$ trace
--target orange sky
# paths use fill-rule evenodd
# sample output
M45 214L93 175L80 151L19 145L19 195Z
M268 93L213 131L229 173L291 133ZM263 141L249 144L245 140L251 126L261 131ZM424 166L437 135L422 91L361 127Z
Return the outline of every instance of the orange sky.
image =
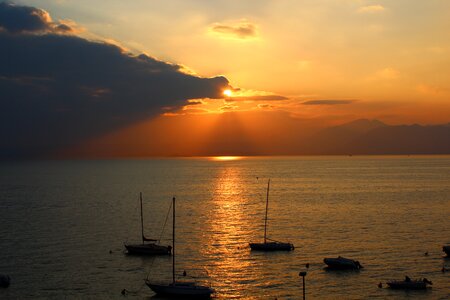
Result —
M31 5L37 5L49 11L53 17L76 23L83 37L117 43L135 54L143 52L166 61L184 65L188 71L203 76L224 75L235 90L223 99L193 99L182 108L175 111L168 110L158 118L139 123L90 141L80 152L102 152L106 155L140 155L243 154L278 152L287 140L297 139L300 146L303 139L323 127L340 124L361 118L378 119L388 124L440 124L450 122L450 7L450 2L444 1L399 0L395 1L347 0L309 1L305 0L259 1L149 1L140 0L127 3L120 1L98 2L94 8L89 1L49 1L21 1Z
M70 149L65 155L87 157L141 157L156 156L160 157L169 156L216 156L239 155L292 155L301 154L303 148L316 133L328 126L341 124L347 120L347 115L324 118L318 115L309 119L297 117L286 111L268 111L264 110L246 111L229 111L216 113L188 112L189 109L174 113L166 114L150 120L136 124L101 137L92 139L78 147ZM384 119L389 119L389 115Z

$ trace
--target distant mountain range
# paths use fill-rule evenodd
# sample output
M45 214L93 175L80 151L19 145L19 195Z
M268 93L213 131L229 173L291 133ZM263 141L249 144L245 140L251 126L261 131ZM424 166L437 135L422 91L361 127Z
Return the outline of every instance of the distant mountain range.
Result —
M450 154L450 124L424 126L415 124L413 125L398 125L394 126L385 124L381 121L375 120L360 119L349 123L321 130L305 141L301 150L302 154L346 155L355 154Z

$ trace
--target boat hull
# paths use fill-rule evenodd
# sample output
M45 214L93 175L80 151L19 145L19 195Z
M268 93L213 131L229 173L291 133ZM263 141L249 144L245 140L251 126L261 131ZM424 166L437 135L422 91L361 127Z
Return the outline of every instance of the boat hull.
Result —
M290 243L274 242L269 242L267 243L250 243L249 245L251 249L251 250L262 251L290 251L294 250L294 245Z
M205 286L197 285L191 282L177 282L174 284L157 284L146 282L147 286L154 292L159 295L175 297L179 297L200 299L209 299L214 292L212 288Z
M398 289L417 290L424 290L427 288L427 284L425 282L421 281L409 281L411 282L405 281L391 281L386 284L392 289Z
M349 270L357 270L361 268L362 266L358 263L360 262L351 259L340 257L336 258L326 258L325 257L324 262L330 269Z
M171 246L164 246L153 244L125 244L125 248L127 249L128 254L133 255L170 255L171 253Z

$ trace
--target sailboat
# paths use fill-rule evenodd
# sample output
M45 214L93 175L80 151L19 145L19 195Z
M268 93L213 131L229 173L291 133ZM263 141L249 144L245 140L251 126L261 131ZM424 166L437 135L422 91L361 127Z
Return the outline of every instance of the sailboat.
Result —
M158 240L145 237L144 232L143 208L142 201L142 193L140 193L140 198L141 226L142 244L124 244L128 254L137 255L158 255L171 254L172 246L164 246L156 244ZM149 241L151 243L145 243Z
M173 202L172 208L173 216L173 239L172 272L172 282L163 284L157 283L153 283L147 279L145 282L150 289L154 292L159 295L175 297L192 298L198 299L201 298L210 298L214 291L213 289L207 286L199 285L194 282L178 281L175 277L175 196L172 200Z
M264 224L264 239L263 243L249 243L250 247L253 250L266 251L289 251L294 250L294 245L290 243L281 242L273 240L267 238L267 226L268 208L269 198L270 182L270 178L268 181L266 197L265 223Z

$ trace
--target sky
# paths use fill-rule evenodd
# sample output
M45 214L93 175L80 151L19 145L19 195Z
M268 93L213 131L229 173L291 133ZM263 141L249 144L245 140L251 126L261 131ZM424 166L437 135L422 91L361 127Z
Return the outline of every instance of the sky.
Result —
M212 139L233 154L251 153L252 141L280 134L285 140L299 139L319 128L341 124L362 118L377 119L389 124L441 124L450 121L450 2L441 0L393 0L380 1L358 0L220 0L172 0L97 1L73 0L0 1L0 41L12 46L2 52L4 68L0 77L0 84L10 93L1 97L2 105L10 110L3 110L3 128L12 127L1 135L3 155L38 153L48 153L58 149L90 145L90 154L106 144L125 153L130 140L152 139L152 144L162 147L169 138L181 139L177 150L166 151L180 155L197 153L192 149ZM94 148L95 141L104 141ZM222 94L227 88L232 94ZM18 13L11 22L12 13Z

